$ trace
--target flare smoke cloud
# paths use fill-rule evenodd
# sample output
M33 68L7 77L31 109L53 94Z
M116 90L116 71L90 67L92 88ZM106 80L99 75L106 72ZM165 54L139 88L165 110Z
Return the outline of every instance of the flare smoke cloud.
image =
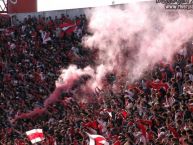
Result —
M84 44L90 48L99 48L99 63L104 65L105 67L112 70L116 70L117 72L126 71L128 75L127 76L128 81L132 82L137 79L139 79L143 75L144 71L151 69L154 65L164 59L166 62L170 62L173 56L182 46L186 42L190 39L193 33L193 18L187 14L182 14L182 12L178 11L169 12L163 9L162 10L157 6L152 7L145 5L131 4L122 8L107 7L94 9L90 16L89 31L93 34L84 38Z
M89 31L92 35L87 35L83 40L83 45L91 49L99 49L99 58L96 63L97 65L93 67L89 66L83 69L79 69L75 66L69 66L69 68L63 70L61 75L56 84L56 90L45 100L44 105L45 108L59 99L59 97L63 91L69 91L73 90L79 99L85 99L87 95L91 95L87 92L93 92L96 87L102 88L103 84L102 79L108 72L115 72L117 76L123 72L126 74L123 80L131 83L143 76L144 72L152 69L154 65L158 63L164 59L166 62L170 62L173 58L173 56L178 50L182 49L182 45L188 41L192 37L193 31L193 18L187 14L182 14L182 12L176 11L172 11L173 16L164 10L160 11L158 7L154 6L153 10L150 6L131 4L123 8L107 7L93 9L89 15ZM81 81L81 76L89 75L91 77L86 81ZM34 115L34 110L26 115L29 116ZM76 82L81 82L79 87L75 87ZM36 110L39 112L43 112L46 110Z
M171 62L175 53L184 47L181 47L193 37L193 19L191 15L182 11L174 11L170 12L160 8L159 6L154 6L147 4L139 4L134 3L120 7L108 7L96 8L89 12L89 22L88 29L91 34L84 37L82 42L84 46L90 49L99 49L99 56L95 67L88 66L83 69L77 69L76 66L71 66L67 69L63 70L61 77L65 83L70 78L74 78L74 76L79 76L87 74L91 76L91 79L85 84L93 90L97 87L102 88L104 84L102 80L108 72L114 72L118 76L117 83L120 75L124 74L124 81L131 83L142 77L145 71L152 69L154 65L164 60L166 63Z

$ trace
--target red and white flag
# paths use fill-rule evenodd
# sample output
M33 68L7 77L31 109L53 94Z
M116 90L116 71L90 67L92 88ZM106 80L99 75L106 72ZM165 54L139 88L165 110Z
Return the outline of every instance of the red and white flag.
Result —
M26 133L28 137L32 144L39 142L40 142L45 139L44 138L44 137L42 129L34 129L32 130L26 132Z
M89 145L109 145L109 144L103 136L99 135L92 135L87 133L87 135L88 135L90 140Z
M70 34L71 34L76 31L77 27L80 23L80 20L78 20L74 23L73 21L66 22L60 25L60 26L65 33L69 35Z

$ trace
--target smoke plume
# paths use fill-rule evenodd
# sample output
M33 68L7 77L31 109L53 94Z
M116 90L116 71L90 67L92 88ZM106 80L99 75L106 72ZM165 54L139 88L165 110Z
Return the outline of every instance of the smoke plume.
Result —
M150 70L157 63L164 59L166 62L170 62L172 59L174 54L180 49L182 45L190 39L193 33L193 21L192 17L187 14L183 14L179 11L175 11L172 15L168 12L164 12L163 13L164 9L160 10L154 6L154 10L150 6L144 5L131 4L120 8L110 7L98 8L94 9L90 16L89 27L90 35L84 38L84 45L90 48L95 48L99 49L99 64L104 64L104 69L107 68L111 70L116 70L117 73L125 71L127 72L127 79L130 83L140 78L146 70Z
M182 14L182 12L176 11L171 14L162 9L162 11L158 9L142 5L131 4L122 8L116 7L106 7L93 9L90 14L88 27L91 34L83 38L83 45L91 49L99 49L98 59L94 67L88 66L84 69L80 69L75 66L70 66L62 71L61 75L56 82L56 90L45 100L43 109L34 111L17 118L24 118L34 116L34 112L40 112L39 114L45 111L44 109L58 100L62 92L72 92L74 96L77 96L79 100L85 100L85 98L91 95L97 87L102 88L104 87L103 79L107 73L112 72L116 74L116 83L126 81L131 83L143 76L144 72L153 68L153 66L163 60L167 62L172 62L173 56L178 50L182 49L182 45L188 41L192 37L193 31L193 18L187 14Z

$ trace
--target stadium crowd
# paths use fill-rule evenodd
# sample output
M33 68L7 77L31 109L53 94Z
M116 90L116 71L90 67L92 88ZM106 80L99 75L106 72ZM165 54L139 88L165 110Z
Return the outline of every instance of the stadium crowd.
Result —
M89 139L86 132L93 134L99 134L105 137L110 144L115 145L193 145L193 47L191 42L187 42L183 49L176 54L171 65L162 63L156 65L154 70L147 76L126 87L122 87L118 93L111 90L97 90L97 96L103 96L103 100L97 100L88 104L81 103L68 94L69 101L66 103L57 102L48 107L44 113L39 113L17 118L20 114L29 112L35 108L43 108L44 101L55 88L55 81L59 78L61 68L66 68L71 64L76 64L80 69L88 65L93 65L96 53L81 46L81 39L87 32L87 20L85 16L81 15L72 20L68 16L62 15L53 19L51 17L45 18L41 16L35 17L30 16L23 21L14 26L7 27L4 32L0 32L0 94L0 144L5 145L20 145L31 144L24 132L36 128L42 128L46 139L38 144L42 145L54 145L54 141L59 145L86 145ZM69 31L64 30L65 22L77 25ZM62 93L61 100L66 99Z

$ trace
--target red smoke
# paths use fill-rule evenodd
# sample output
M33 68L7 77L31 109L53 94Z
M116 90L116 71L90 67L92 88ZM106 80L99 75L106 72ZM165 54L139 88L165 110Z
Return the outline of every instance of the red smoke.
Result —
M44 108L35 108L34 110L27 113L23 113L18 116L15 117L14 121L18 120L19 119L27 118L28 119L32 118L36 118L40 116L44 113L45 113L46 109Z
M83 69L79 69L75 66L69 66L69 68L63 70L61 75L56 82L56 88L52 94L45 100L44 107L47 107L57 101L63 91L71 91L73 84L83 75L88 75L92 77L84 84L80 87L75 88L73 91L75 98L85 102L85 98L91 97L96 87L103 88L103 79L107 72L114 71L117 75L117 82L121 84L124 81L133 82L141 77L146 70L151 70L154 65L164 59L166 62L171 61L174 54L180 49L182 45L190 39L193 33L193 18L187 14L183 14L179 11L175 18L170 16L165 12L153 9L154 11L148 6L132 5L122 8L106 7L94 9L91 14L89 26L89 31L93 34L84 38L83 44L91 49L95 48L99 49L99 58L96 66L93 69L89 66ZM31 115L27 114L27 118L38 112L35 110L31 112ZM113 88L117 89L116 84ZM22 118L21 116L17 118ZM24 114L23 117L26 117Z

